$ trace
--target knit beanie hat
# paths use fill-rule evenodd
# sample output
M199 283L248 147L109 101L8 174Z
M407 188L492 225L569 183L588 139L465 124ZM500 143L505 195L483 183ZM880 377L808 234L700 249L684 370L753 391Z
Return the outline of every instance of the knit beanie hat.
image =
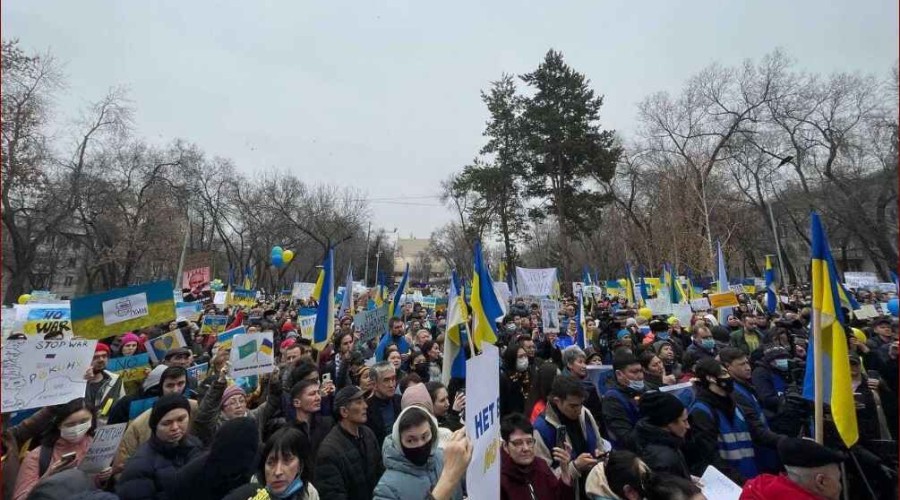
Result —
M237 384L234 384L227 387L224 391L221 399L220 408L224 408L230 398L239 395L246 397L245 391Z
M167 413L175 409L184 409L190 414L191 408L188 399L180 394L169 394L159 398L153 405L149 420L149 424L151 432L155 432L157 425Z
M430 414L434 415L434 409L432 400L424 383L422 383L409 386L403 394L401 400L401 410L413 405L417 405L427 410Z
M662 427L676 421L683 413L685 408L682 402L675 396L667 392L662 392L654 391L643 394L640 400L639 405L641 415L647 418L650 423L656 426Z
M123 346L129 343L135 343L140 344L140 338L132 332L129 332L122 336L120 344Z
M104 352L108 355L109 355L111 351L110 347L106 344L98 341L95 347L95 354L97 353Z

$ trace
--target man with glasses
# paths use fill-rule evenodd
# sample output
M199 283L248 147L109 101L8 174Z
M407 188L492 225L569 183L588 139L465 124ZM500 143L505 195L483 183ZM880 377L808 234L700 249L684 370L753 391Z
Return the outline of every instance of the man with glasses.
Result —
M510 500L519 499L545 499L566 500L576 498L568 465L570 458L570 447L566 443L564 449L558 446L553 448L553 457L560 465L560 477L556 477L544 460L535 460L535 440L533 436L534 429L528 419L520 413L512 413L504 418L501 424L501 434L503 441L501 456L501 498Z
M369 376L374 388L373 394L367 400L367 418L365 425L372 429L379 445L379 450L386 436L392 433L394 423L400 413L401 407L401 396L396 393L397 379L395 370L392 364L386 360L373 365L369 372Z

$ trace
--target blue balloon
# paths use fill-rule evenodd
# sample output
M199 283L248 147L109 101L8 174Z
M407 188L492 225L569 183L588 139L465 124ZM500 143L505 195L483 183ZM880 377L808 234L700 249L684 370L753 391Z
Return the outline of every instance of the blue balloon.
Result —
M900 315L900 299L896 298L892 298L894 299L889 300L887 304L888 309L891 314L896 317Z
M276 268L280 268L284 265L282 254L277 254L279 255L273 255L272 258L272 263Z

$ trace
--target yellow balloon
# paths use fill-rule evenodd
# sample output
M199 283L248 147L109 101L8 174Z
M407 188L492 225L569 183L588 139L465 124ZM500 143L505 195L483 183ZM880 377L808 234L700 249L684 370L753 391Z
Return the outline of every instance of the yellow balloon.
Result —
M19 296L18 301L19 304L25 304L30 300L31 296L30 294L23 294Z
M652 317L652 310L649 308L645 307L638 309L638 315L648 320Z
M294 255L293 251L289 250L285 250L283 253L283 259L284 263L289 263L293 260Z

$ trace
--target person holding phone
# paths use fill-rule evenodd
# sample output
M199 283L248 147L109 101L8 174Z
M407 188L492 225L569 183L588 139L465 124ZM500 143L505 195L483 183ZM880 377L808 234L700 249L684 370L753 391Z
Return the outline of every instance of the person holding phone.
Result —
M84 398L78 398L65 404L54 407L50 410L53 415L51 426L41 441L41 445L27 454L20 469L12 500L25 500L40 481L61 472L78 466L89 448L93 440L93 433L96 427L96 416L94 410ZM96 482L103 483L110 477L111 469L97 475Z

